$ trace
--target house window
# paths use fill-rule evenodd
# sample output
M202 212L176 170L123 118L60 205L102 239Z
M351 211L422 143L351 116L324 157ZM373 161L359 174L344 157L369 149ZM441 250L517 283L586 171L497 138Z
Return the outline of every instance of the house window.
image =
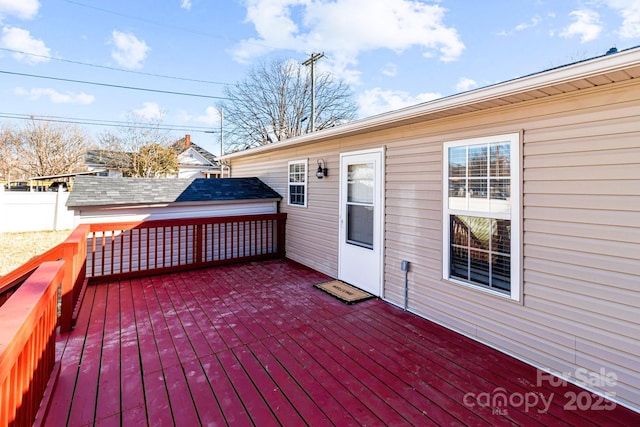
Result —
M519 133L450 142L444 144L443 217L443 275L445 279L485 290L519 300L520 296L520 155Z
M288 204L306 207L307 179L307 160L300 160L298 161L292 161L288 163Z

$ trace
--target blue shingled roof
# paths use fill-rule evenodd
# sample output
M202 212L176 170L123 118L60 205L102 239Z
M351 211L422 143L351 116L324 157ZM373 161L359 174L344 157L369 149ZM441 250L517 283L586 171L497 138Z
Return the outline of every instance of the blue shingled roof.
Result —
M155 204L162 203L219 201L262 200L283 199L279 194L257 178L232 178L210 179L201 178L181 179L135 178L83 176L78 176L74 182L72 191L67 202L67 207L125 205Z

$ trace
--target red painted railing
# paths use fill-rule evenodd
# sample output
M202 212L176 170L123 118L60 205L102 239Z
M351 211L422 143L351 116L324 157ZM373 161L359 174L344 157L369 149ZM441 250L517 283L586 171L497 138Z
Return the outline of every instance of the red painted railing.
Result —
M85 263L87 251L87 242L86 237L89 230L89 225L81 225L75 229L65 241L59 245L32 259L4 276L0 277L0 311L2 306L38 266L47 261L65 260L64 269L65 273L61 289L61 307L60 324L62 331L71 330L73 310L80 296L81 288L85 278Z
M32 425L54 367L56 332L56 324L62 332L72 329L74 310L80 298L83 285L87 279L99 279L146 275L183 269L281 257L285 255L285 229L286 213L242 216L81 225L62 243L0 278L0 425ZM61 297L60 318L57 317L59 288Z
M91 224L88 236L87 277L94 279L132 277L193 268L280 257L284 256L284 231L286 214L270 214L204 218L159 220L130 223L117 223Z
M55 363L55 330L57 323L58 288L62 283L65 270L63 261L43 262L5 303L0 310L0 426L27 426L33 423Z

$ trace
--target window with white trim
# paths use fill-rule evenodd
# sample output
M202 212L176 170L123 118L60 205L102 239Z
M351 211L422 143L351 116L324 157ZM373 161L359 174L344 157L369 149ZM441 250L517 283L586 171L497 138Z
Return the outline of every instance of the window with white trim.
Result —
M448 142L444 144L443 217L443 275L445 279L471 286L519 300L520 296L520 152L519 133Z
M307 181L308 160L299 160L297 161L292 161L288 163L288 205L293 205L306 207Z

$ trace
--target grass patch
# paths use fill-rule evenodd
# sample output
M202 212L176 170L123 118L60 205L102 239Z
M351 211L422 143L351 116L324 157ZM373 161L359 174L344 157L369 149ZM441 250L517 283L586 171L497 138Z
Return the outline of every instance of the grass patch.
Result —
M71 234L72 230L56 231L25 232L17 233L0 233L0 276L4 275L15 269L34 257L39 255L51 248L62 242Z

